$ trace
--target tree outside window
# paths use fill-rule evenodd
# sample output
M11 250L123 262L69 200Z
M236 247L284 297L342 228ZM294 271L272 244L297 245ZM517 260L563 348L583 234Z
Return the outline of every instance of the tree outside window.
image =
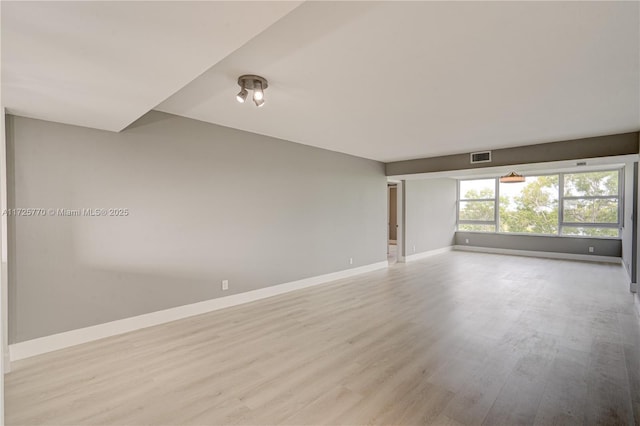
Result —
M467 180L459 181L458 231L494 232L533 234L608 237L619 237L620 211L620 170L534 176L528 176L525 183L502 183L496 188L496 179ZM499 209L495 215L496 204Z

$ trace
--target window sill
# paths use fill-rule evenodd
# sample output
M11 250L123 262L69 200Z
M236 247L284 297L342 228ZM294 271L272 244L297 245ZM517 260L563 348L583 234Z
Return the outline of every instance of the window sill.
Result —
M613 240L620 240L623 238L620 236L616 237L596 236L590 236L568 235L546 234L524 233L518 233L496 232L472 231L462 231L456 230L455 233L467 233L489 235L516 236L524 236L539 237L573 239L590 239Z

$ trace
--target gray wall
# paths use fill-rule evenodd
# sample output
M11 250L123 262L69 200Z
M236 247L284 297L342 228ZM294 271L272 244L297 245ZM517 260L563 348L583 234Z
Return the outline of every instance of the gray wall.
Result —
M500 166L558 161L588 158L605 157L635 154L639 153L639 132L595 137L502 149L492 150L492 162L471 164L469 153L386 163L386 174L390 176L481 168Z
M525 235L518 235L466 232L456 232L455 237L455 244L463 246L473 246L517 250L525 250L547 252L552 252L587 255L606 256L620 257L622 251L621 244L621 240L616 239L580 238L549 236ZM589 254L588 247L590 246L594 247L594 252Z
M405 255L410 255L440 248L452 246L456 220L456 180L446 178L436 179L412 180L405 181ZM415 245L415 252L412 250Z
M128 217L19 217L11 219L10 300L10 338L12 343L155 311L386 260L386 180L381 163L152 111L125 131L114 133L10 116L7 120L12 207L26 208L129 208ZM222 279L230 280L230 291L221 292Z

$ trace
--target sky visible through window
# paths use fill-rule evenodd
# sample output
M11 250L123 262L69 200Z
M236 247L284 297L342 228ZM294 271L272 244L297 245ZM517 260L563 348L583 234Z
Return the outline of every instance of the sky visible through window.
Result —
M466 199L470 191L480 194L484 190L491 190L491 196L486 198L492 198L496 195L493 194L495 186L495 178L490 179L472 180L460 180L460 199ZM510 207L513 203L514 197L520 195L524 187L533 180L537 179L537 176L527 176L525 182L517 183L499 183L499 193L500 197L508 197ZM479 198L473 196L469 198Z

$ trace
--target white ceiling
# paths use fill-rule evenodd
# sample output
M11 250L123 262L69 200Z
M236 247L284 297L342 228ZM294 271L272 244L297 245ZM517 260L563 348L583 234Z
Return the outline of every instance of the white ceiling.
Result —
M12 114L114 131L120 131L300 4L300 2L196 2L74 1L68 2L50 1L34 2L2 1L2 103Z
M282 3L256 2L142 2L2 3L2 102L14 114L118 131L154 107L162 111L372 159L388 161L465 152L640 130L640 2L331 2ZM253 72L269 79L265 107L258 109L252 103L238 104L235 99L238 75Z

